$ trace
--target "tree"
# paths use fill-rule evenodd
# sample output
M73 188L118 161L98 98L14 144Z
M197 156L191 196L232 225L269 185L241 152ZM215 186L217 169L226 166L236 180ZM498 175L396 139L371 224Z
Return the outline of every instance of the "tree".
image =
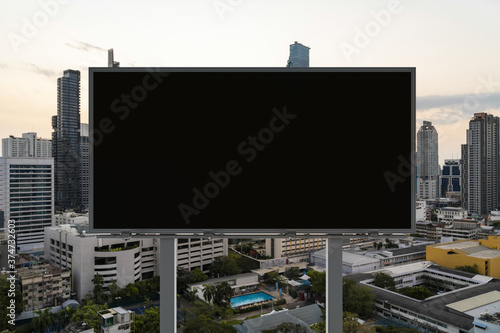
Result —
M204 281L208 279L208 276L202 272L200 268L198 267L197 267L192 270L192 274L193 276L194 282L200 282Z
M373 284L378 287L394 291L396 290L396 286L394 278L390 275L386 273L381 272L375 274Z
M352 313L347 312L343 312L343 333L375 333L375 328L365 325L359 323L357 315Z
M215 285L204 285L205 289L203 291L203 296L205 300L209 303L211 303L214 298L217 291L217 289Z
M369 287L363 285L359 286L357 284L354 280L347 279L343 279L343 311L345 311L358 314L360 316L365 316L369 314L373 311L375 297L373 293Z
M244 256L237 256L236 262L241 273L245 273L249 272L254 269L258 269L260 266L258 261L249 258Z
M12 319L13 319L24 311L25 305L22 299L22 294L17 285L15 287L14 294L13 296L10 288L12 279L7 279L7 276L1 274L0 279L0 318L2 318L0 321L0 332L6 329L15 328L7 322ZM10 316L10 308L13 300L15 302L14 311L14 316Z
M160 331L160 308L155 306L150 307L152 308L146 310L145 312L144 319L144 332L150 333L159 333Z
M84 321L89 325L98 333L100 329L100 317L98 313L100 311L105 310L108 308L107 304L102 305L100 304L96 304L91 301L90 300L87 304L78 308L71 318L72 322Z
M275 328L273 329L265 329L260 332L264 333L308 333L307 328L299 324L289 323L291 322L285 323L287 322L283 323L282 323Z
M224 282L216 286L216 292L213 298L213 303L218 306L221 307L226 307L230 305L230 300L233 295L234 295L234 291L231 287L228 282Z
M273 285L277 282L279 287L282 287L286 285L286 283L285 278L281 276L278 272L274 271L267 272L265 282L269 284L273 284Z
M69 308L67 305L66 308L61 311L58 312L53 315L53 323L57 332L59 332L67 326L70 322L72 315L77 311L73 308Z
M137 288L139 292L139 294L144 294L148 291L148 287L146 281L139 281L141 280L137 281L134 284Z
M138 288L135 284L131 283L130 283L125 287L126 295L126 296L130 297L135 298L139 297L140 293L139 289Z
M111 282L111 283L109 286L109 293L110 291L109 301L112 302L119 294L120 289L121 289L117 284L116 280L114 278Z
M416 286L414 287L405 287L398 290L399 292L400 293L406 296L414 298L420 300L424 300L432 295L431 293L426 287L422 286Z
M53 322L53 316L51 312L51 308L47 308L43 309L39 309L33 312L39 316L33 318L33 329L41 333L45 333L46 331L50 326Z
M178 266L177 269L177 292L180 293L188 287L188 284L194 283L194 277L192 272L187 269L182 268Z
M479 274L479 268L477 264L476 263L472 266L466 265L460 266L456 266L455 269L466 272L477 274Z
M320 296L322 296L326 291L326 272L320 272L311 270L307 273L310 278L309 281L311 285L311 290L316 294Z
M218 323L214 321L205 315L203 314L193 318L187 319L183 329L183 333L238 333L233 327L228 325L224 323Z
M210 274L215 277L221 277L229 275L234 275L239 273L240 271L237 264L235 258L228 256L221 256L216 258L215 258L210 267Z
M93 297L92 298L95 303L99 304L103 304L106 300L106 296L104 293L104 289L103 287L104 283L104 279L100 274L96 273L91 281L94 285L93 293Z

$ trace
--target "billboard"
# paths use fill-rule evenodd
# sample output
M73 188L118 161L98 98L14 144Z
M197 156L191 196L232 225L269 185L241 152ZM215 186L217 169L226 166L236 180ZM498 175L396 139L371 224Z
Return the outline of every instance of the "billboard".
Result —
M413 232L415 217L415 180L413 159L415 148L415 68L89 68L90 142L90 232L153 234L182 237L203 233L223 236L244 233L275 236L286 234L315 234L336 235L346 233L385 232Z

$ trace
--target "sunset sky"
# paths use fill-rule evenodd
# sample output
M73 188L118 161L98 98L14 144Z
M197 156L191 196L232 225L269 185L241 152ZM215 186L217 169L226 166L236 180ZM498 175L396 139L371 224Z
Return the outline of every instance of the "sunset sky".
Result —
M107 65L107 49L112 48L122 67L240 67L285 67L291 43L297 41L310 46L310 67L417 67L417 126L424 120L432 121L438 131L440 160L459 156L461 143L465 143L465 130L474 112L488 112L500 117L500 1L387 1L277 0L160 0L133 1L61 0L14 1L0 0L0 138L32 131L45 138L51 137L51 116L57 113L57 80L65 69L81 70L81 121L88 122L88 67L103 67ZM376 112L385 117L383 108L377 106L365 112Z

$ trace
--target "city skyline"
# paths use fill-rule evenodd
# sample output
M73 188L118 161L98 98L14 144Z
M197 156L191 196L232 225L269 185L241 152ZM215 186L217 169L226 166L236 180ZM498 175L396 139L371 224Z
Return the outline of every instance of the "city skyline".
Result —
M297 1L174 1L166 3L157 1L142 2L140 7L133 1L122 1L118 7L111 1L93 2L50 0L43 1L0 2L0 49L0 92L1 138L28 132L37 132L40 138L51 138L51 117L57 111L57 79L67 69L81 70L81 122L88 123L88 67L106 67L108 51L112 47L121 67L231 67L285 67L289 54L289 47L295 40L310 47L310 67L417 67L417 129L424 121L431 121L439 133L439 162L442 166L445 159L459 158L461 145L466 142L466 130L470 119L479 111L500 116L500 22L496 19L500 14L500 3L493 1L481 1L480 6L470 1L444 2L373 1L364 3L315 1L304 3Z

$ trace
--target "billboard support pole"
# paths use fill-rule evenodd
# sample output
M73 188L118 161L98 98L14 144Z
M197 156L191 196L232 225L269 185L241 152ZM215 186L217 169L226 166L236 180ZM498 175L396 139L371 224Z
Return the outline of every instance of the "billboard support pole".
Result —
M343 241L342 237L327 237L327 253L326 257L327 263L326 304L327 318L326 322L327 327L326 332L341 333L343 328L342 309L342 291L343 287L342 274L342 249Z
M176 333L177 319L177 287L176 283L177 263L177 238L168 238L160 238L160 265L159 269L160 275L160 333Z

